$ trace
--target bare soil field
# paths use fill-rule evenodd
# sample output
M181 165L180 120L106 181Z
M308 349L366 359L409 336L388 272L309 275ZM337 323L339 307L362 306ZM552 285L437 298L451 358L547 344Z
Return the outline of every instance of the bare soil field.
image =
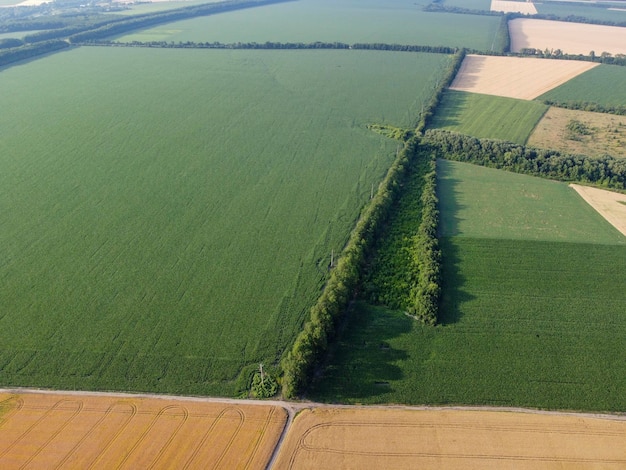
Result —
M492 0L490 10L495 11L507 13L512 13L519 12L519 13L532 15L538 13L534 3L530 2L511 1L501 0Z
M0 468L7 470L21 468L125 468L129 469L166 468L194 469L217 468L232 469L239 468L264 469L269 461L286 422L287 412L278 406L258 406L144 398L64 394L0 394Z
M593 50L598 57L602 52L608 52L614 55L626 53L626 28L620 27L575 23L521 18L509 21L509 29L511 40L511 52L520 52L522 48L549 49L555 50L560 49L563 53L588 55Z
M626 116L590 112L551 107L534 129L527 143L533 147L553 149L569 153L596 156L610 155L616 158L626 158Z
M576 76L598 65L588 62L510 57L468 55L464 61L450 88L456 90L522 99L531 100L564 83Z
M601 215L618 230L626 236L626 195L610 191L574 184L569 185L588 203Z
M278 457L275 469L317 469L321 468L370 469L390 468L399 469L473 469L496 468L501 469L622 468L626 467L626 421L577 416L490 411L367 409L316 409L302 411L296 418Z

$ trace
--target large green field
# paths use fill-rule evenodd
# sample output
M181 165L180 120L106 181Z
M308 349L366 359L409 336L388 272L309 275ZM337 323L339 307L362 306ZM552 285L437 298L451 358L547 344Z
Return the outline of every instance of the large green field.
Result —
M0 302L0 381L2 385L234 395L245 385L241 374L263 362L269 371L292 341L324 281L331 250L339 253L362 207L394 157L397 143L365 129L370 122L410 126L438 72L450 58L441 55L354 51L221 51L89 47L71 50L7 69L1 73L0 154Z
M382 2L378 0L300 0L290 2L243 10L171 23L125 35L117 40L124 42L137 41L182 41L235 43L240 42L295 42L336 41L350 43L362 42L371 43L375 42L440 46L454 46L488 50L491 46L499 24L498 17L423 12L422 6L411 0L393 0Z
M538 100L573 101L583 101L597 103L606 106L626 106L626 67L611 65L600 65L570 80L564 84L552 90L537 98Z
M626 377L623 373L623 358L626 352L626 299L624 295L626 247L569 243L465 238L443 238L445 280L441 324L434 328L421 326L402 313L360 303L353 309L324 376L310 392L309 398L333 402L366 403L466 404L611 411L622 411L626 406Z
M458 236L477 238L518 239L604 244L626 244L626 237L607 222L572 189L565 183L483 167L467 163L438 160L438 167L440 214L440 232L443 237Z
M546 105L533 101L521 100L452 90L448 90L444 94L429 127L435 129L439 128L474 136L478 138L487 138L505 140L524 145L536 125L548 109Z
M353 306L322 378L310 389L311 399L356 403L477 404L563 409L621 411L626 405L626 378L620 371L626 348L626 297L622 291L626 276L626 238L574 200L579 197L565 185L454 162L439 162L439 192L442 222L443 284L439 326L424 327L402 313L360 302ZM571 218L584 227L573 231Z

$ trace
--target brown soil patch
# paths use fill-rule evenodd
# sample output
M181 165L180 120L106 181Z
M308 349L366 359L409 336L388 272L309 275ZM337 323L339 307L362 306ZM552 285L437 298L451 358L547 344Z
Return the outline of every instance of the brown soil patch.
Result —
M559 49L564 53L589 55L590 51L594 51L598 56L603 52L608 52L612 54L626 53L626 28L620 27L531 19L522 19L509 20L509 29L511 40L511 52L519 52L524 48L533 48L542 50L549 49L555 50Z
M564 83L576 76L598 65L589 62L530 58L487 56L468 55L464 60L458 73L450 88L456 90L522 99L531 100Z
M250 406L163 399L135 398L107 396L48 394L0 394L0 408L5 410L0 416L0 469L33 468L122 468L129 469L166 468L205 469L209 462L211 468L248 468L265 469L286 422L287 414L283 408L272 406Z
M569 185L589 204L612 225L623 234L626 236L626 195L609 191L575 184Z
M626 467L626 422L590 417L504 412L446 410L442 411L411 411L387 409L317 409L304 411L298 415L281 450L275 469L308 469L331 468L378 469L384 468L405 469L477 469L492 468L504 469L621 468Z
M594 156L610 155L617 158L626 158L626 116L620 116L608 114L573 110L551 107L538 124L529 138L527 144L534 147L559 150L567 153ZM571 129L573 123L580 123L585 130L581 132Z
M512 13L519 12L519 13L532 15L538 13L534 3L530 2L513 1L499 0L492 0L490 8L491 11L495 11L507 13Z

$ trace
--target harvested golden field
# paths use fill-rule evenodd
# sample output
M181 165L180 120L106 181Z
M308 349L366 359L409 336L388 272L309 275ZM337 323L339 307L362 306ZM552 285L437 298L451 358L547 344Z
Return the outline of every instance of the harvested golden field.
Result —
M274 469L317 469L321 468L370 469L392 468L397 469L482 469L486 468L509 469L537 469L588 468L619 469L626 467L626 421L591 417L515 412L442 410L356 409L326 409L303 410L297 417L284 443Z
M551 107L534 129L527 143L529 146L541 148L554 149L569 153L596 156L610 155L617 158L626 158L626 116L622 116L600 113L582 111Z
M530 100L566 82L572 78L598 65L588 62L511 57L467 55L450 88L454 90Z
M626 28L620 27L531 19L520 18L509 21L509 31L511 39L511 52L519 52L524 48L533 48L542 50L549 49L555 50L560 49L563 53L588 55L593 50L598 57L602 52L608 52L614 55L626 53Z
M589 204L601 215L618 230L626 236L626 195L610 191L574 184L569 185Z
M182 400L113 396L29 393L16 395L0 394L0 466L3 470L23 468L67 469L108 468L128 469L167 468L194 469L217 468L232 469L239 468L264 469L270 458L286 421L285 409L272 406L234 405Z
M495 11L507 13L519 13L531 15L538 13L534 3L530 2L511 1L503 0L492 0L490 8L491 11Z

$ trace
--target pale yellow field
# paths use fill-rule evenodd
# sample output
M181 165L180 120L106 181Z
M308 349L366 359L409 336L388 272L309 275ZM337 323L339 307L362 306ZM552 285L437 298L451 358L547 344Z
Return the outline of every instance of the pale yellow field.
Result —
M530 100L566 82L572 78L598 65L590 62L511 57L467 55L450 88L456 90Z
M16 395L0 394L0 468L4 470L23 468L36 469L86 469L90 468L115 469L200 469L213 468L234 469L238 468L265 469L286 422L287 412L281 407L220 404L194 401L87 395L29 394Z
M574 184L569 185L580 194L579 195L610 223L623 234L626 236L626 195L605 190ZM624 445L626 448L626 440Z
M297 416L284 443L274 469L388 469L581 469L585 468L626 469L626 421L587 417L507 412L473 411L416 411L385 409L317 409L304 411Z
M495 11L507 13L513 13L518 12L524 14L530 14L530 15L538 13L534 3L530 2L513 1L501 0L492 0L490 8L491 11Z
M588 55L593 50L598 57L602 52L608 52L614 55L626 53L626 28L620 27L542 20L520 18L509 21L509 29L511 40L511 52L520 52L522 48L533 48L542 50L549 49L555 50L560 49L563 53Z
M567 153L594 156L610 155L617 158L626 158L626 116L621 116L603 113L590 112L551 107L534 129L526 144L532 147L560 150ZM578 134L571 131L567 126L572 120L583 124L587 130L587 134Z

